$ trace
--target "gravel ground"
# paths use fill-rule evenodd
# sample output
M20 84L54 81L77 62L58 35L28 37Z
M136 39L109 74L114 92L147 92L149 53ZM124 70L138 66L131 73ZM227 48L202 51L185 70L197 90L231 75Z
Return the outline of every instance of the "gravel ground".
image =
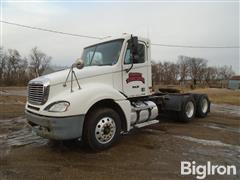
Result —
M91 153L83 146L81 142L74 141L58 142L50 141L34 135L26 123L26 120L23 114L24 105L24 101L22 97L16 98L8 94L8 98L13 101L1 101L5 114L0 117L0 179L71 179L193 179L195 176L180 176L180 161L196 161L197 164L206 164L208 160L214 164L233 165L237 166L238 171L236 176L208 176L208 179L240 179L240 121L239 106L219 105L213 105L212 111L207 118L201 119L196 119L192 122L188 124L179 123L172 118L162 118L160 123L140 129L133 130L128 135L123 135L119 144L108 150L97 153Z

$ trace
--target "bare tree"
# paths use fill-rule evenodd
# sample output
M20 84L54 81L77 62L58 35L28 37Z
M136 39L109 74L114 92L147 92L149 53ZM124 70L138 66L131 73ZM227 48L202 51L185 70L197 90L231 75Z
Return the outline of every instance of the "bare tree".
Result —
M26 84L28 82L29 78L28 78L26 70L28 69L28 62L26 57L20 61L19 64L17 75L19 80L22 80L18 82L21 84Z
M51 57L46 55L46 54L42 52L36 47L34 47L31 51L30 58L31 62L30 60L30 67L35 77L36 77L40 76L49 65L51 60Z
M36 48L35 47L31 53L31 67L28 63L27 57L23 58L22 58L20 54L17 50L13 49L9 49L6 53L3 48L4 47L0 47L0 84L3 85L22 85L27 84L28 80L33 77L35 77L42 74L42 73L48 66L51 58L49 57L45 54L41 52ZM29 70L33 70L34 72L34 76L29 76Z
M188 68L189 62L188 64L189 57L185 56L181 56L183 55L179 56L178 57L178 63L177 63L179 68L179 72L180 82L183 82L183 84L189 75L189 66Z
M207 60L200 58L189 58L188 62L189 70L189 74L191 78L193 81L193 83L194 87L197 83L197 81L202 81L203 79L205 70L207 66Z
M165 84L171 83L170 82L171 79L170 74L170 63L168 62L164 62L162 66L162 71L163 73L162 78L164 79L162 79Z
M163 66L161 62L158 63L154 62L153 62L152 66L153 82L156 84L158 84L163 81L164 77Z
M158 84L159 83L158 79L159 75L157 67L157 63L156 65L155 61L152 61L152 78L153 84Z
M170 62L164 62L162 65L162 72L161 77L162 75L162 81L166 84L175 84L177 80L178 74L178 65L174 63Z
M229 79L235 74L233 70L232 71L232 66L229 66L225 65L219 68L218 69L218 78L221 80L228 80Z
M164 74L165 74L163 65L160 61L157 65L158 76L158 80L159 82L163 82L165 77Z
M17 73L19 66L20 61L21 63L21 56L19 52L17 50L13 49L9 49L7 54L6 63L6 67L5 65L6 71L6 81L8 85L15 84L16 84L17 80L18 80L17 77Z
M205 70L204 78L207 84L209 85L210 82L216 80L217 80L218 74L217 68L215 67L207 67Z
M176 84L177 81L179 76L179 68L178 64L172 63L170 63L170 65L169 70L170 70L169 74L171 78L170 80L171 84Z
M0 47L0 84L2 84L4 80L4 71L6 63L6 55L3 50L3 47Z

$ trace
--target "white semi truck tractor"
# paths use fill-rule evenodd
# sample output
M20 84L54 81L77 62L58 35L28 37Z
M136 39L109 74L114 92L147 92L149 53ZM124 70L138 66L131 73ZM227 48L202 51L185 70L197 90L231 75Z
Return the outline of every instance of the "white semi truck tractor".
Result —
M33 130L36 134L45 138L56 140L62 140L79 139L83 140L88 147L93 150L102 150L110 147L118 141L122 133L126 133L135 128L139 128L159 122L159 117L166 112L173 112L177 115L179 120L185 122L190 122L196 117L204 118L210 111L210 102L206 94L186 94L162 92L154 92L152 85L151 56L151 40L135 36L125 34L118 37L105 40L93 45L84 48L81 58L74 63L71 68L36 78L30 81L28 85L28 98L25 109L27 119Z

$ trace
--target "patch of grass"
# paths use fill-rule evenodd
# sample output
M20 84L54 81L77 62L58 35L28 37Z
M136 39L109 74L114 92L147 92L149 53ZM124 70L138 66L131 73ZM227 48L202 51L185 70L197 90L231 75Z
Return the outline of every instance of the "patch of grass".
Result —
M27 86L2 86L1 85L0 90L4 91L5 90L26 90L27 88Z
M3 119L15 117L24 115L24 110L26 101L26 97L22 96L0 96L0 119Z
M204 93L208 95L211 102L218 104L224 104L239 105L240 107L240 90L221 89L215 88L205 88L203 89L197 89L189 91L189 92L200 93Z
M16 117L24 115L25 113L24 114L25 105L12 104L8 104L6 105L0 104L0 119L3 119Z
M176 89L180 90L181 93L203 93L208 95L212 103L221 104L227 104L236 105L240 106L240 90L233 90L222 88L198 88L193 90L189 87L176 85L154 85L154 89L155 91L160 88L169 88Z
M10 104L10 103L14 104L17 103L21 104L21 103L25 104L26 102L26 97L24 96L16 96L7 95L3 96L0 96L0 102L2 103L6 103Z

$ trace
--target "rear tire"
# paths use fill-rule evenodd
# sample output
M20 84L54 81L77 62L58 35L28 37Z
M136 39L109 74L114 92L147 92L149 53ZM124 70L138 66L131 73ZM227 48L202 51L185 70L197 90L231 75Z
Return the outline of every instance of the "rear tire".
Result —
M197 101L196 116L202 118L206 117L208 113L210 110L210 102L207 95L203 94L201 95L200 95Z
M113 145L119 141L121 129L121 122L120 117L117 112L116 113L113 109L107 108L97 108L86 117L86 120L84 125L83 138L84 143L92 150L94 151L98 151L103 150L109 148Z
M178 120L182 122L189 122L193 120L195 116L196 108L196 106L194 98L191 96L186 96L188 97L184 97L181 110L178 114Z

